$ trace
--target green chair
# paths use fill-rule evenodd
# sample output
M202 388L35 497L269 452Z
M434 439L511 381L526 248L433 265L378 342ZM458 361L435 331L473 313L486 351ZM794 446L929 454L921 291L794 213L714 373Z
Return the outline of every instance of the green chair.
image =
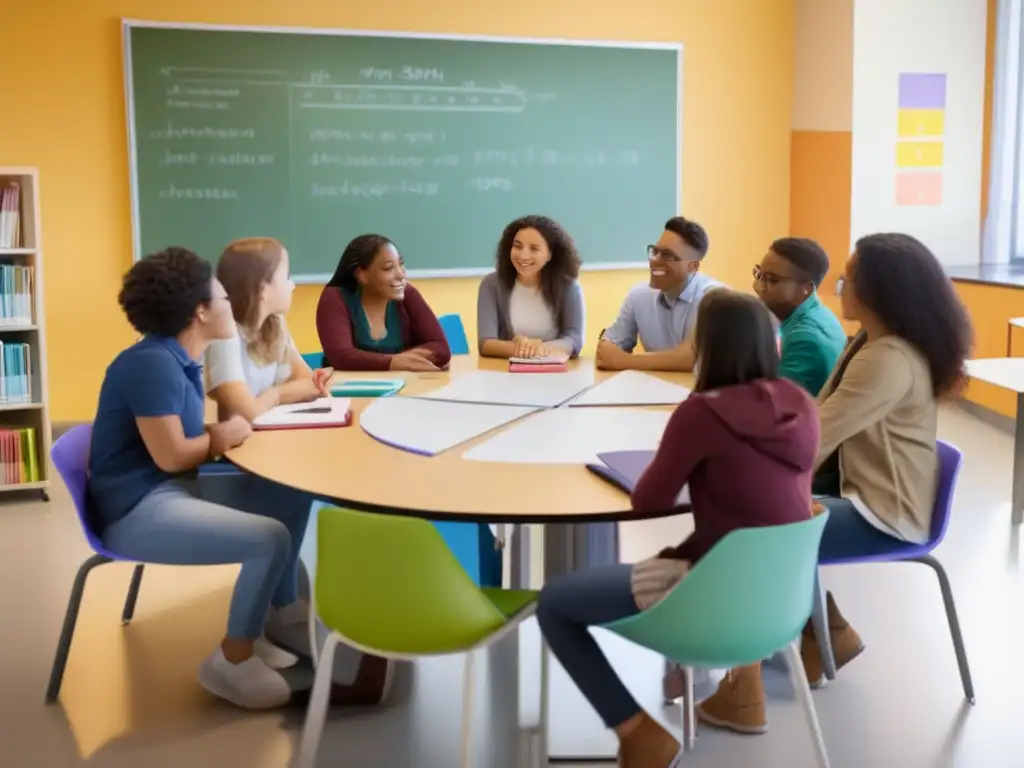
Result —
M604 625L603 627L686 667L687 689L683 715L684 749L690 751L695 736L692 667L729 668L757 662L785 648L789 668L812 732L819 768L828 768L828 758L799 651L800 632L811 615L815 592L819 545L828 513L823 513L813 518L794 524L736 530L721 540L665 598L642 613Z
M314 611L331 632L316 662L315 678L300 744L292 768L314 768L327 710L335 649L341 641L366 653L402 660L459 653L466 653L462 716L461 768L470 768L470 730L474 681L474 652L499 640L535 612L537 592L477 587L459 563L433 525L424 520L330 508L319 512Z

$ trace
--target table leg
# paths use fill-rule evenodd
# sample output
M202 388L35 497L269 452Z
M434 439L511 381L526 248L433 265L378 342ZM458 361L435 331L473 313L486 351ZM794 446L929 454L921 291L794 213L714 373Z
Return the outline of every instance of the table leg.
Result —
M1020 526L1024 517L1024 393L1019 393L1017 400L1017 411L1015 421L1012 496L1012 523Z

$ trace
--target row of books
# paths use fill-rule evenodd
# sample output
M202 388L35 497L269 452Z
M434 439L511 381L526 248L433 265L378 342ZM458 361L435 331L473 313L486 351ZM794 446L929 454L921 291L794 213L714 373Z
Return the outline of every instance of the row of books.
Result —
M37 457L35 428L30 427L0 428L0 484L13 485L39 482L41 478Z
M33 399L33 376L30 344L18 342L0 342L0 404L30 403Z
M0 262L0 328L27 326L33 324L33 267L4 262Z
M0 187L0 249L12 249L21 247L20 204L20 185L16 182L10 182Z

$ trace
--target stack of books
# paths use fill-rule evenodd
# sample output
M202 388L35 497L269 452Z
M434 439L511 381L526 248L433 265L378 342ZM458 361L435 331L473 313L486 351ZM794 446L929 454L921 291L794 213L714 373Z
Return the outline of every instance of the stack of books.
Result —
M30 326L34 323L32 303L33 287L33 267L0 262L0 328Z
M8 404L29 403L33 401L33 378L31 354L31 349L29 344L18 342L0 342L0 404Z
M13 427L9 428L0 428L0 485L14 485L40 482L39 466L37 459L35 429L31 427Z
M0 249L15 249L21 247L21 229L19 220L20 208L20 186L15 182L10 182L5 185L0 185Z

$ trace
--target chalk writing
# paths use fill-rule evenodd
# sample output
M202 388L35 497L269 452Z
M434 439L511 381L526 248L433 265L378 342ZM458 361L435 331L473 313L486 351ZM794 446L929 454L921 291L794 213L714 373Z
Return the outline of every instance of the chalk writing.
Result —
M317 70L310 73L310 83L316 85L330 83L330 75L327 71L321 70Z
M173 152L169 150L165 150L159 161L159 165L164 166L191 165L195 165L198 161L198 154L195 152Z
M422 131L407 131L402 133L392 130L386 130L377 132L371 131L334 128L315 128L310 130L309 137L312 142L341 142L350 143L365 142L370 143L374 142L389 143L400 141L407 144L445 143L447 138L446 132Z
M358 156L323 153L314 153L311 157L309 164L314 167L335 165L345 167L378 167L385 168L392 167L421 168L426 162L425 158L414 156L405 156L392 154L380 156Z
M365 80L369 80L375 82L392 82L393 76L392 70L373 67L360 68L360 77Z
M433 160L433 164L438 167L457 167L460 163L460 156L457 154L447 154L442 156L436 157Z
M225 201L238 199L239 195L238 190L219 188L180 188L172 183L167 188L160 191L158 196L162 199L181 200L210 200Z
M229 110L231 107L230 103L225 101L200 101L178 98L169 98L166 102L167 107L173 109L183 109L212 111L216 110L221 111Z
M175 96L184 95L193 97L216 98L238 98L241 94L241 89L234 87L215 87L192 85L176 83L167 87L166 92L167 96Z
M220 140L243 139L253 139L257 136L254 128L223 128L211 126L176 126L169 121L164 128L154 130L149 133L151 139L213 139Z
M275 159L274 155L266 153L262 154L238 152L232 153L211 153L208 157L208 164L215 166L264 166L273 164Z
M511 191L513 187L513 183L510 179L497 177L477 177L468 180L467 185L480 191L489 191L493 190L504 191Z
M472 152L472 161L474 165L526 166L538 163L543 166L626 167L640 165L640 152L636 150L569 150L525 148L523 149L477 149Z
M339 184L329 184L313 183L311 189L312 198L317 199L347 197L370 198L380 198L391 195L437 196L441 188L440 183L402 180L401 182L391 184L380 182L366 182L354 183L346 180Z
M403 80L417 82L431 82L444 83L444 72L437 68L425 68L403 65L399 77Z

